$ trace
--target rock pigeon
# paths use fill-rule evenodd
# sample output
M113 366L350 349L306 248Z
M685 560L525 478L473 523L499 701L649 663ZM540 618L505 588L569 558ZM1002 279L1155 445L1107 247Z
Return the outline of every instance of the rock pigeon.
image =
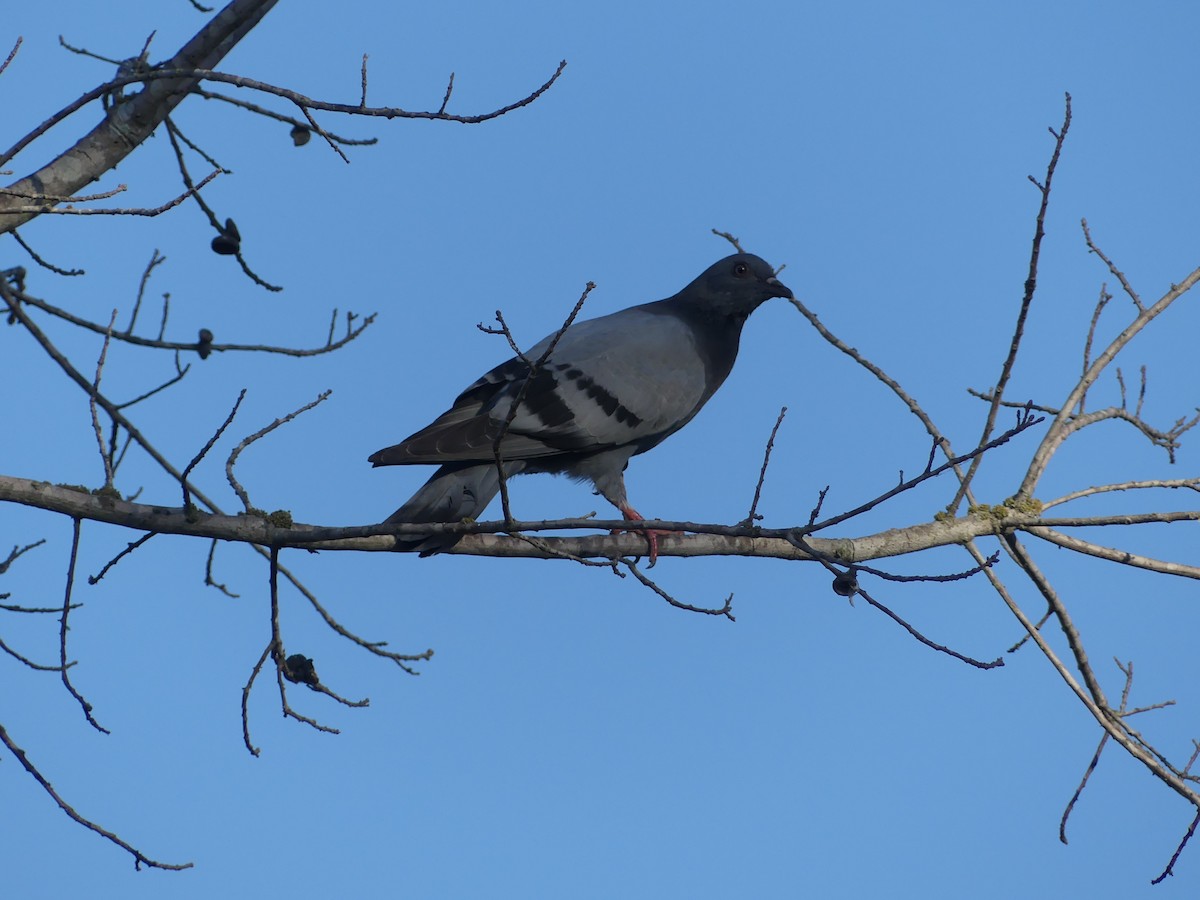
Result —
M389 523L450 523L479 518L500 487L493 446L523 385L530 381L499 447L506 476L548 472L588 481L630 521L644 519L628 502L623 473L631 457L653 448L690 421L726 379L734 363L744 322L757 307L770 298L794 296L762 258L741 252L718 261L674 296L571 325L561 336L549 359L530 376L531 362L537 362L555 336L550 335L527 352L492 369L462 392L448 411L409 438L368 457L373 465L441 464L427 484L385 521ZM461 534L398 536L396 549L418 551L424 556L454 547ZM657 532L646 533L651 563L657 558Z

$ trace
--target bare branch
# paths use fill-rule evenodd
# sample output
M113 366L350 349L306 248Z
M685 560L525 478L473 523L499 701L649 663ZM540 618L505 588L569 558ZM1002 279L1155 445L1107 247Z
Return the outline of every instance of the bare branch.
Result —
M550 357L562 336L574 321L595 286L593 282L589 281L561 328L554 334L541 356L529 366L529 370L510 406L506 417L494 439L492 449L498 475L503 514L506 522L512 520L511 510L507 485L507 473L501 455L501 445L529 388L537 374ZM497 310L497 316L511 345L516 346L511 334ZM528 359L517 351L523 361Z
M62 682L67 691L79 703L88 723L101 733L110 734L108 730L99 724L92 714L93 707L71 683L68 670L71 666L67 658L67 633L69 629L68 622L70 612L75 606L71 601L80 539L81 519L73 519L73 534L67 570L66 581L59 632L59 669Z
M253 745L250 737L248 704L251 691L256 680L274 645L273 638L266 646L252 670L247 682L243 687L242 694L241 709L244 744L252 756L259 757L261 749Z
M899 383L881 368L836 336L800 301L794 298L789 301L810 323L826 341L867 370L891 390L920 422L948 459L954 456L952 445L917 401L903 389ZM965 475L958 467L953 466L956 476L961 480Z
M1086 376L1091 363L1091 352L1096 329L1101 315L1107 304L1111 299L1111 295L1107 292L1106 285L1101 285L1099 297L1090 322L1083 353L1083 369L1080 377ZM1078 410L1079 414L1083 414L1086 394L1080 398Z
M726 240L731 244L738 253L745 253L738 238L727 232L721 231L713 227L711 230L713 234Z
M861 596L871 605L878 609L902 627L912 636L921 643L939 652L944 653L969 665L983 670L1001 667L1005 664L1003 658L997 658L989 662L978 660L960 653L946 646L935 642L926 637L894 612L878 601L874 599L864 590L860 587L856 593ZM981 563L981 568L987 568L986 564Z
M325 733L340 734L339 730L322 724L293 710L287 700L285 680L301 680L293 677L289 666L290 658L286 656L279 623L278 574L278 548L272 547L270 551L270 595L271 655L276 667L276 677L283 714Z
M7 654L29 668L36 671L60 672L64 669L62 665L45 665L34 662L10 647L2 640L0 640L0 650ZM47 611L61 612L61 608L56 610L49 610ZM0 608L11 609L11 607L4 606L0 606ZM69 666L75 663L68 663ZM30 611L28 610L18 610L21 611Z
M39 192L29 193L15 191L11 189L0 188L0 196L6 196L29 201L35 201L39 203L48 202L52 204L65 203L78 203L93 202L104 199L109 199L128 190L127 185L122 183L113 189L94 194L73 196L57 196L49 195Z
M209 352L258 352L298 357L316 356L335 351L352 341L374 323L377 314L373 313L364 317L357 327L349 328L346 335L341 339L308 349L252 344L222 343L209 343ZM25 292L9 288L7 292L15 302L27 304L77 326L102 335L106 333L106 327L73 314ZM144 338L124 332L113 332L113 339L134 345L175 351L196 352L197 345L195 341L183 342ZM166 310L164 306L164 328Z
M21 547L14 545L7 558L0 562L0 575L5 574L12 564L23 555L27 552L46 543L44 538Z
M107 86L109 91L132 83L156 81L160 79L192 79L198 83L204 81L222 83L275 96L289 101L307 114L316 111L390 119L401 118L445 121L463 124L479 124L502 116L531 104L549 90L563 73L567 64L563 59L548 80L521 99L486 113L470 115L456 115L443 111L413 111L395 107L370 107L359 104L345 104L313 99L297 92L253 79L203 68L173 69L167 66L114 79ZM7 160L0 157L0 164Z
M1196 579L1200 579L1200 567L1155 559L1130 552L1107 547L1064 534L1052 528L1035 526L1021 529L1058 546L1102 559L1165 574Z
M308 121L274 111L246 100L197 87L191 92L196 96L206 100L213 100L226 103L256 115L296 127L309 129ZM378 143L378 138L351 138L342 136L326 130L323 135L340 145L349 146L370 146ZM207 157L206 154L179 132L176 125L177 135L195 151Z
M117 409L125 409L135 405L178 383L190 371L191 365L179 367L178 351L175 355L176 374L164 382L149 390L129 400L116 404Z
M495 328L477 322L476 328L487 334L504 336L510 348L516 357L531 368L534 364L525 354L518 345L505 319L501 310L497 309L494 317L501 327Z
M212 576L213 564L218 541L214 539L210 544L209 550L206 561L204 585L208 587L213 587L228 597L236 600L240 595L229 590L226 585L215 581Z
M1062 405L1059 413L1050 426L1031 462L1017 495L1020 499L1032 496L1041 477L1054 453L1072 431L1072 410L1076 408L1087 390L1119 352L1145 327L1200 280L1200 268L1196 268L1179 283L1174 285L1152 306L1140 310L1135 318L1100 354L1084 376L1072 390Z
M1004 444L1024 431L1044 421L1041 417L1035 417L1029 411L1019 415L1017 423L1014 427L964 455L951 458L941 465L934 468L928 468L920 475L900 482L896 486L873 499L850 510L804 527L801 531L806 534L822 530L868 511L889 499L912 489L925 481L937 477L947 471L954 470L964 462L978 458L988 451Z
M156 535L156 532L148 532L136 540L130 543L113 558L107 563L101 569L96 575L88 577L88 585L94 585L104 578L107 572L117 564L121 559L130 554Z
M16 56L23 41L22 37L18 36L12 48L2 64L0 62L0 75L4 72L12 62Z
M1133 481L1089 487L1072 492L1055 499L1041 503L1043 510L1087 496L1108 492L1156 488L1173 489L1186 488L1200 493L1200 477L1184 479Z
M57 793L51 784L32 763L23 749L14 742L4 727L0 724L0 741L12 754L22 766L47 793L64 813L74 821L125 850L134 857L135 867L139 869L144 865L153 868L176 870L191 868L193 863L174 864L160 862L149 857L111 832L94 822L83 817Z
M233 469L240 454L250 445L286 423L323 402L331 395L332 390L325 390L315 399L281 418L278 418L260 430L242 440L231 452L226 462L226 471L227 479L248 512L252 509L247 493L233 474ZM234 413L237 408L235 404Z
M747 526L763 518L756 512L774 444L775 438L787 412L787 407L783 406L771 431L765 448L764 457L748 515L744 522Z
M1063 123L1059 132L1050 131L1055 138L1055 144L1047 169L1044 183L1039 183L1030 177L1041 193L1041 200L1036 222L1024 292L1014 329L1008 355L1003 363L999 379L993 391L993 396L979 444L985 443L993 432L1002 399L1011 375L1023 337L1027 317L1036 289L1041 246L1045 233L1045 220L1048 209L1053 178L1071 122L1071 97L1068 92L1065 96L1065 109ZM972 462L954 498L946 508L950 512L955 511L964 498L969 487L982 462L982 457L976 457Z
M78 276L86 274L84 269L64 269L56 266L50 263L37 254L33 249L20 235L17 230L13 229L10 234L38 265L56 274L69 277Z
M132 334L141 306L146 288L153 270L159 265L166 261L166 257L161 255L157 249L153 250L151 259L143 271L129 323L124 331L126 335Z
M240 392L224 422L220 425L213 435L185 468L180 479L183 493L183 507L185 511L191 504L188 485L188 478L190 474L219 439L235 417L247 393L244 387Z
M417 654L404 654L384 649L387 645L387 641L369 641L350 631L330 614L311 591L295 578L285 566L278 564L278 571L290 580L295 588L310 604L329 628L341 637L372 654L391 661L408 674L416 676L421 674L408 663L428 661L435 653L432 648Z
M1198 811L1162 873L1151 881L1151 884L1157 885L1163 881L1167 877L1174 874L1174 867L1187 844L1194 834L1198 826L1200 826L1200 811Z
M41 204L69 201L73 198L54 198L43 195L18 195L26 199L39 201L36 205L24 206L7 206L1 211L3 215L24 215L77 215L81 216L102 215L155 217L179 205L189 197L195 196L221 172L213 171L195 185L189 185L188 189L173 199L157 207L149 208L58 208Z
M1106 731L1102 736L1097 748L1076 790L1067 805L1060 820L1059 837L1062 844L1067 844L1066 825L1068 819L1098 763L1102 752L1111 735ZM1126 665L1114 658L1114 662L1126 677L1119 708L1116 712L1121 716L1130 716L1149 709L1169 705L1172 701L1166 703L1128 711L1128 701L1133 679L1133 661Z
M99 393L99 388L105 361L114 325L117 317L117 310L113 309L98 361L89 404L94 431L99 447L105 477L104 488L112 488L114 475L113 462L105 444L99 419L95 398Z
M452 94L454 83L455 73L451 72L443 100L438 110L438 115L444 115Z
M145 140L186 96L197 80L193 70L206 70L217 64L262 18L275 4L275 0L232 0L163 66L176 74L164 77L153 77L153 73L137 72L122 76L87 93L18 141L0 160L2 166L22 149L73 112L127 84L146 81L144 90L122 100L116 107L107 111L100 123L65 152L35 172L8 187L16 192L71 195L120 162ZM7 214L14 205L0 200L0 213L4 213L0 231L7 231L19 227L41 211Z
M687 611L716 616L723 616L732 621L737 621L732 612L733 593L729 595L721 608L712 608L698 607L680 601L673 597L647 576L642 573L633 559L625 557L620 560L643 586L647 587L669 604L677 608Z
M1138 294L1132 287L1125 276L1093 241L1086 218L1081 220L1081 225L1089 252L1094 253L1102 260L1113 276L1117 278L1123 289L1130 298L1139 314L1145 312L1145 308ZM1097 316L1099 311L1098 307Z

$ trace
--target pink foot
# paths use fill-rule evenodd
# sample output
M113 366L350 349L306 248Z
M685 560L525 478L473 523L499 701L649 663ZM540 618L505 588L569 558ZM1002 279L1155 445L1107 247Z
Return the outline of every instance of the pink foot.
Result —
M653 567L656 563L658 555L658 536L668 534L663 531L646 529L641 532L647 540L649 548L649 567ZM617 507L627 520L636 521L644 521L644 517L630 506Z

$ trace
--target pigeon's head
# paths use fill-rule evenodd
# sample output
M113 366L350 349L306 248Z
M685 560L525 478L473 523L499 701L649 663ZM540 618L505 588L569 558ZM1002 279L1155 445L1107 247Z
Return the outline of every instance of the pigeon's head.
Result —
M793 292L777 279L771 266L761 258L752 254L740 253L725 258L711 266L692 285L706 302L725 314L744 319L762 303L774 297L793 298Z

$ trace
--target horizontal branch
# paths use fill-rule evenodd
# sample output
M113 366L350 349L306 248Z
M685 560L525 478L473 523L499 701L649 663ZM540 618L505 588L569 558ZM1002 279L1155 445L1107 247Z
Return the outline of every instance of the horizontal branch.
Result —
M733 556L803 560L811 557L784 538L792 530L653 520L638 523L589 519L441 524L376 524L363 526L327 527L298 524L283 528L268 517L213 515L171 507L130 502L31 479L0 475L0 502L13 502L55 513L147 532L183 535L269 546L385 553L394 550L396 535L458 532L466 536L448 553L509 558L615 558L640 555L645 549L645 540L635 529L650 528L660 532L659 555L676 557ZM1090 517L1067 520L1047 519L1014 511L1007 515L981 514L923 523L854 538L825 539L808 536L804 541L822 556L845 564L917 553L934 547L961 544L974 538L1045 526L1091 526L1189 520L1200 520L1200 511ZM601 531L633 529L632 533L544 537L536 544L510 536L506 532Z
M206 353L229 352L257 352L298 357L314 356L336 351L355 339L375 322L377 314L373 313L361 317L354 316L358 321L353 325L348 321L345 336L333 340L331 326L330 335L324 345L308 348L296 348L255 344L225 343L207 342ZM106 326L81 317L21 290L10 289L13 296L19 301L79 327L101 335L108 335L111 331ZM127 331L111 332L111 338L129 344L157 349L191 352L197 351L197 341L183 342L141 337Z

